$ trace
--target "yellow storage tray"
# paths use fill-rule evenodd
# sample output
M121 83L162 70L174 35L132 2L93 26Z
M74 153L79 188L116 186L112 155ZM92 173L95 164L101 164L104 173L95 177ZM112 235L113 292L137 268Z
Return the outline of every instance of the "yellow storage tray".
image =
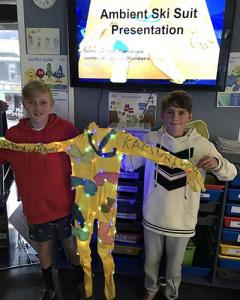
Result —
M232 256L236 257L235 256L240 258L240 246L231 245L227 244L220 244L220 254L223 255Z
M115 246L113 250L113 253L116 254L132 255L136 256L134 255L139 255L141 252L143 248L141 247L134 247L122 245L116 245L115 243Z

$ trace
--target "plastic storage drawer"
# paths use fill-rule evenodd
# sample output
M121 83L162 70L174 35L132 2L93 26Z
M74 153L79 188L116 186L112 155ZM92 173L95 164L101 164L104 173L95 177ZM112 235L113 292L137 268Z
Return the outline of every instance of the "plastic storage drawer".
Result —
M223 190L219 189L220 190L213 190L207 189L206 191L200 194L200 197L201 201L211 201L215 202L219 201L220 198L223 193Z
M124 243L116 242L114 247L113 252L115 254L129 255L133 255L135 256L140 254L143 249L143 244L139 243L140 244L134 244L128 245L130 244Z
M230 182L230 186L233 187L231 186L235 187L233 186L240 187L240 174L238 174L233 181Z
M230 186L236 187L240 187L240 169L237 165L238 173L238 175L230 182Z
M218 216L214 215L203 215L199 214L198 216L198 220L197 224L199 225L208 226L215 226L218 219Z
M127 172L121 171L119 177L121 179L139 179L140 175L139 172Z
M229 256L219 255L218 263L219 267L223 268L234 269L239 269L240 271L240 257Z
M182 274L186 276L191 276L208 277L210 274L211 270L210 268L200 267L184 266L182 266Z
M233 201L240 202L240 189L228 189L228 198L227 198L229 202Z
M240 230L228 229L223 229L222 234L222 241L226 242L239 243L240 243Z
M123 219L134 220L141 218L142 220L142 212L140 207L136 209L136 207L118 207L117 210L117 218Z
M229 280L236 280L234 281L238 280L239 282L240 278L240 268L239 270L237 269L234 270L225 268L219 268L217 272L217 277L222 279Z
M119 242L123 242L131 244L135 244L141 242L143 238L143 234L126 233L117 232L115 237L115 241Z
M231 215L240 216L240 203L238 204L226 204L225 208L225 212L227 215Z
M237 246L225 244L220 244L220 251L221 255L233 256L240 257L240 246Z
M117 218L116 223L117 232L138 233L142 232L143 228L142 226L142 222L139 220L126 220L118 219Z
M186 250L185 251L184 257L182 265L187 266L192 266L193 259L196 248L196 246L187 246Z
M119 192L137 193L139 192L139 187L136 185L127 184L119 183L117 190Z
M234 217L226 217L225 215L224 220L224 225L225 227L236 228L240 228L240 218Z
M200 205L199 211L201 212L208 213L217 213L218 209L220 205L220 203L218 202L208 202L202 201L201 200Z

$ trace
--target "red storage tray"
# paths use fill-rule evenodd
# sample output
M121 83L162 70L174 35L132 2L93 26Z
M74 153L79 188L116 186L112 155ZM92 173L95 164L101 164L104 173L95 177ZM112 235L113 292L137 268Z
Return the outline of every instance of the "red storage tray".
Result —
M224 219L224 223L225 227L234 228L240 228L240 218L234 217L232 217L228 216L230 217L225 216Z
M208 191L208 189L211 190L222 190L226 187L224 185L210 184L205 184L205 187Z

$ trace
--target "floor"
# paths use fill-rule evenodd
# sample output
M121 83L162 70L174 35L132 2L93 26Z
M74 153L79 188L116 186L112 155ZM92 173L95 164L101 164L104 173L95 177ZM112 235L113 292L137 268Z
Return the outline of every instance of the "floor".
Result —
M16 230L10 225L10 243L11 253L10 266L0 267L0 300L38 300L43 288L43 284L37 258L33 249L20 238ZM180 290L179 300L229 300L240 299L240 290L217 288L186 283L182 282ZM141 300L143 293L143 276L129 276L116 274L115 279L117 294L117 300ZM80 300L80 290L78 286L71 281L71 270L65 270L59 267L54 272L54 276L56 287L60 300ZM95 272L94 277L94 296L95 300L105 300L103 292L103 274L100 272ZM16 202L16 191L14 185L7 203L11 204L8 208L9 215L12 213L19 203ZM156 298L158 300L164 300L163 294L159 293Z
M17 300L21 299L28 300L35 300L39 299L43 286L41 275L39 271L39 266L33 266L1 271L0 272L0 290L1 300ZM179 300L221 300L240 299L240 291L237 290L224 289L181 283ZM143 293L143 281L141 278L116 275L115 278L117 293L117 300L141 300ZM56 271L54 275L58 293L60 300L80 300L79 288L70 281L69 281L67 276L58 276L58 271ZM103 294L103 275L97 272L94 277L94 290L95 300L104 300L105 298ZM155 299L165 299L161 294Z

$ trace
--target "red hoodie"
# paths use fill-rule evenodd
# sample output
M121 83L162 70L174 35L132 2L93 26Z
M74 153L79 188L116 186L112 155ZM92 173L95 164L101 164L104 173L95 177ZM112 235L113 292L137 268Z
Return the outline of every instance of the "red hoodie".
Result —
M71 174L71 166L69 156L65 153L56 153L46 154L18 152L7 150L0 150L0 163L5 160L9 162L14 173L18 189L19 194L23 204L23 210L30 224L39 224L67 216L71 213L71 208L74 201L74 194L71 190L70 178ZM47 143L55 141L63 141L77 136L80 132L70 122L61 118L54 114L50 114L47 126L43 129L39 131L32 129L29 125L29 119L25 118L20 120L19 124L7 130L5 137L13 142L26 143Z

